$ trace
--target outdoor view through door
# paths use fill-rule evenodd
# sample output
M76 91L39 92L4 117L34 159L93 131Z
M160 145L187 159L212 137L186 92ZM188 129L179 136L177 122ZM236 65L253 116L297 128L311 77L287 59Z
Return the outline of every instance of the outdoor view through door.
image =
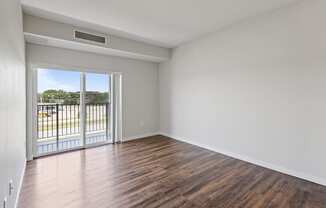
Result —
M108 75L102 74L89 73L85 73L85 84L86 88L85 92L86 116L86 145L88 145L100 142L106 142L108 138L110 131L109 120L110 116L109 94L110 90L109 89L110 83Z
M63 151L105 143L111 142L111 119L112 112L111 99L111 75L107 74L93 73L87 73L75 71L58 70L50 69L37 69L37 127L36 150L37 156L45 155L57 152Z

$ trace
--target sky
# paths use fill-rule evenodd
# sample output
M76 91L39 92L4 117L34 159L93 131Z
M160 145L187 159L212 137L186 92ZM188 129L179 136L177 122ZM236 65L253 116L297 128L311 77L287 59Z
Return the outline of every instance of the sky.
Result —
M80 72L49 69L38 69L38 92L41 93L49 89L60 89L65 91L72 92L80 91ZM86 73L86 91L92 91L107 92L109 87L108 75L104 74Z

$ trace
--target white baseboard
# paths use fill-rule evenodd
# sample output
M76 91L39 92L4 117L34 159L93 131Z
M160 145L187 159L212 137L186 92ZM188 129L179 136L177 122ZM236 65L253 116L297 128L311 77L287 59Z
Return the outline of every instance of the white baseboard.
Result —
M139 135L127 137L123 138L122 142L124 142L134 140L143 138L148 137L159 135L159 133L155 132L156 133L151 133Z
M277 165L267 162L260 160L255 159L247 156L224 150L209 147L209 146L188 140L184 138L175 136L160 132L159 134L174 139L200 147L212 151L228 156L247 162L263 167L269 169L288 175L292 176L309 181L315 183L325 186L326 186L326 178L322 178L296 171Z
M18 206L19 199L22 187L24 177L26 169L27 161L25 158L23 169L20 177L19 183L17 189L17 194L15 202L14 208L17 208Z

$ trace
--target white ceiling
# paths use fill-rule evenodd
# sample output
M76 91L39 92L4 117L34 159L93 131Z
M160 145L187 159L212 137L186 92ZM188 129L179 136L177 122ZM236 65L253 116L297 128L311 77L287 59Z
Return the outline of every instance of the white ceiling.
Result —
M298 1L299 0L21 0L25 11L35 15L82 26L93 27L90 29L95 29L117 35L166 47L174 47L186 42L197 38L211 32L216 31L224 27L249 17L255 16L268 11L279 8Z

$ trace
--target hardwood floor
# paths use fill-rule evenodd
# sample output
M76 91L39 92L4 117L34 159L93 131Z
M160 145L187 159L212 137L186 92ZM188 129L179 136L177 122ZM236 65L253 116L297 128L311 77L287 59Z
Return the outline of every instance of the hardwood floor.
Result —
M110 145L37 159L28 163L19 202L19 208L117 208L140 207L187 208L191 207L256 208L278 207L283 208L291 207L296 208L315 208L326 207L326 187L315 184L260 167L194 146L161 136L155 136L122 144Z

